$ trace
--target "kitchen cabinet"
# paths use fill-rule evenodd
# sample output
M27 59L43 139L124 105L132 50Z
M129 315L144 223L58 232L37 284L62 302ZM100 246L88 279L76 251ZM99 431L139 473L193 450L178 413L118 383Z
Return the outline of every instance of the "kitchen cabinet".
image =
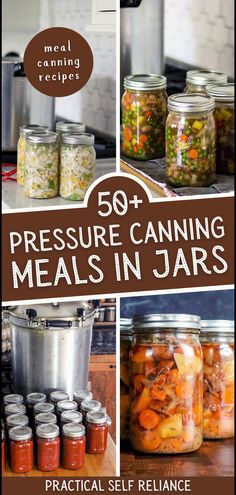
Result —
M87 31L102 31L115 32L116 20L116 0L92 0L92 17L91 24L85 27Z

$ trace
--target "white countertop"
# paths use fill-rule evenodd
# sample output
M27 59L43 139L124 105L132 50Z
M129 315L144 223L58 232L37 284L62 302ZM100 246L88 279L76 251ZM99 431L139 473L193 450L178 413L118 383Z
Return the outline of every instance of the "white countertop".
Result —
M29 198L24 196L22 188L14 181L2 181L2 209L3 211L15 209L20 208L27 208L31 209L35 207L44 207L69 205L80 204L82 201L73 201L67 200L59 196L49 199L37 199ZM96 160L95 179L96 179L106 174L116 172L116 162L115 158L108 158L106 159L100 159Z

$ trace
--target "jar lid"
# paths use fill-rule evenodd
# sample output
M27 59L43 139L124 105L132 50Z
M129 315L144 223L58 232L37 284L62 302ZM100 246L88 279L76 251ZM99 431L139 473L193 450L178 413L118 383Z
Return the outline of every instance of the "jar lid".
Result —
M26 396L26 400L28 404L35 404L39 403L46 402L46 395L43 393L31 393Z
M82 145L93 145L95 141L95 139L94 135L87 133L63 133L61 137L61 140L63 144Z
M48 423L55 424L57 423L57 418L55 414L51 413L40 413L35 415L35 424L44 424Z
M41 438L56 438L58 435L59 437L59 427L55 424L41 424L36 427L36 435Z
M34 131L39 132L43 132L47 130L48 128L49 127L44 125L40 125L28 124L30 125L26 125L20 126L20 135L25 136L26 136L26 134Z
M45 403L41 403L34 405L34 412L37 414L41 413L49 413L54 412L54 405L52 403L44 402Z
M27 142L29 142L35 144L43 144L54 143L56 142L58 137L56 132L48 131L40 132L31 132L27 133L26 138Z
M230 333L230 334L234 333L234 321L230 320L202 320L201 323L201 331L202 333L206 332L206 333L210 332L215 333L215 332L220 333Z
M9 438L13 440L20 441L28 440L32 438L32 430L30 427L26 426L15 426L9 430Z
M200 112L213 110L215 106L215 101L211 96L203 94L197 93L190 94L184 93L180 93L172 95L168 98L168 109L182 113L183 112L189 112L187 113L196 112Z
M57 403L57 410L60 412L67 410L76 410L78 406L76 402L74 401L66 400L62 400Z
M78 122L61 122L61 121L56 123L56 131L63 132L79 132L84 133L86 129L86 127L84 123Z
M227 83L228 79L227 75L215 70L189 70L191 71L187 71L186 77L186 81L193 84L201 86L204 86L208 84L214 83L216 84Z
M6 405L4 410L5 416L7 416L13 414L17 414L24 415L26 412L26 408L24 404L9 404L7 405Z
M22 404L24 399L23 400L23 396L18 394L9 394L3 397L3 403L7 405L8 404Z
M134 332L139 331L143 331L144 328L148 332L155 332L157 328L168 329L174 329L183 327L183 329L192 330L200 330L201 326L201 321L200 317L196 315L180 314L149 314L145 315L134 315L133 319L134 327Z
M93 398L93 393L91 391L87 390L80 390L75 392L74 391L73 398L74 400L80 402L80 403L84 401L85 400L92 400Z
M28 425L29 421L27 416L25 415L16 414L12 414L6 417L6 423L8 427L23 426L24 426Z
M130 318L120 318L120 334L132 335L133 333L133 328L132 319Z
M96 411L100 410L101 408L101 403L99 401L95 400L84 400L81 404L81 409L83 412Z
M222 84L218 85L214 84L207 85L206 88L207 93L211 96L217 101L230 102L234 102L234 90L235 86L232 82L227 84Z
M95 412L91 411L86 414L86 420L91 423L96 424L104 424L108 423L108 417L107 413L100 411Z
M74 411L68 410L70 411L63 411L61 415L61 421L65 423L81 423L83 418L81 413L78 411Z
M85 428L82 424L72 423L68 423L64 425L63 424L62 430L64 435L67 436L77 438L83 437L85 434Z
M68 400L69 398L69 394L67 392L61 391L52 391L50 394L50 400L55 403L58 403L59 401Z
M164 89L167 87L167 79L166 77L162 75L148 74L140 74L138 75L130 75L125 77L124 81L124 85L125 89L131 89L145 91L147 90Z

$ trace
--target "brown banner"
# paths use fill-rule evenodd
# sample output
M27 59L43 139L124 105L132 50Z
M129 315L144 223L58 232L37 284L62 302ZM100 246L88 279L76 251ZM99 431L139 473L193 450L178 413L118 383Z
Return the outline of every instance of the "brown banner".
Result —
M90 194L87 207L40 211L10 213L3 214L3 298L5 302L33 299L72 297L101 294L114 294L143 291L212 286L233 285L234 279L233 210L234 197L221 197L163 201L155 202L150 201L145 190L135 179L122 175L106 178L95 187Z

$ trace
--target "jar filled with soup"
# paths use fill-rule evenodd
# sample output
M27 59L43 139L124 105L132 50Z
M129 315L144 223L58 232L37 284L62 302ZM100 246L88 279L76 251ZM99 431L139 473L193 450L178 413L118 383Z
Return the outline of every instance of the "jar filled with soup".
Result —
M214 99L208 95L192 94L177 94L169 97L168 102L169 113L166 124L166 179L169 184L177 187L192 186L190 187L208 186L214 182L216 170L216 137L215 122L213 113L215 106Z
M203 320L201 324L202 325L201 336L201 343L203 351L203 359L204 363L203 372L203 412L204 438L209 439L217 439L234 437L234 322L226 320Z
M202 390L203 366L201 345L199 340L200 324L200 318L193 315L160 314L156 315L147 315L134 318L133 342L130 353L131 379L131 403L130 438L133 449L144 453L171 454L196 451L201 445L203 420L202 413Z
M48 128L47 126L35 125L32 124L28 125L24 125L20 127L20 135L17 146L17 181L20 186L24 186L24 173L25 159L26 141L26 137L27 133L35 131L39 132L43 132L47 130Z
M166 91L167 81L165 76L151 75L135 75L126 77L124 83L125 91L122 100L122 151L129 157L139 160L146 160L163 157L165 153L165 125L167 114L167 95Z
M42 199L55 197L58 192L58 152L57 133L53 132L35 132L33 133L28 133L26 137L25 167L24 178L24 192L27 197Z
M129 353L132 342L132 320L130 319L121 318L120 323L120 436L121 440L127 440L129 437L129 420L130 398L130 370Z
M215 113L214 111L217 137L216 158L216 169L218 173L229 174L234 174L234 84L228 83L229 84L213 85L206 86L207 93L215 99Z
M185 93L202 93L207 94L206 86L210 84L223 84L228 82L228 78L227 75L215 70L191 70L187 71L186 78L186 84Z
M66 134L68 133L62 135L61 139L60 160L60 195L64 198L70 200L83 200L86 193L94 178L96 155L94 145L94 136L91 134Z

